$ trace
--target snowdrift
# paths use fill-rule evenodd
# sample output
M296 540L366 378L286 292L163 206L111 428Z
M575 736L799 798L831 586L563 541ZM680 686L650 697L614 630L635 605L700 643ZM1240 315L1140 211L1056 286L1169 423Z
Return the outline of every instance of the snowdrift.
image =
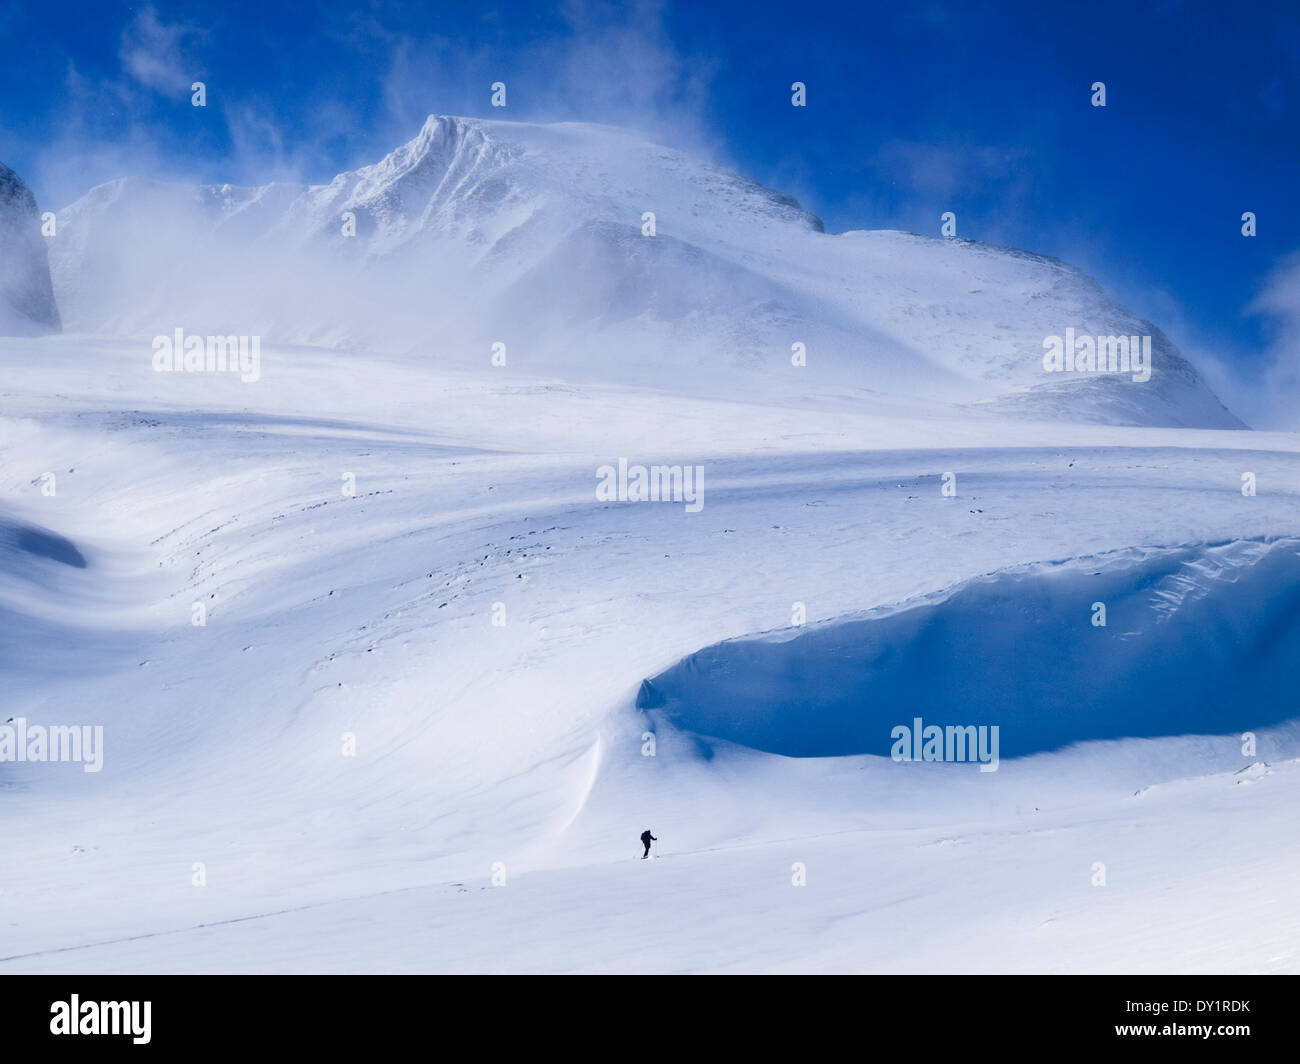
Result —
M725 642L701 650L643 684L636 704L689 731L778 754L801 757L891 753L891 729L920 717L927 725L1000 726L1002 758L1048 751L1086 740L1239 732L1276 724L1294 716L1294 663L1300 659L1300 541L1238 541L1217 546L1144 551L1010 570L979 578L926 601L800 631ZM1094 625L1098 603L1105 605L1105 626Z

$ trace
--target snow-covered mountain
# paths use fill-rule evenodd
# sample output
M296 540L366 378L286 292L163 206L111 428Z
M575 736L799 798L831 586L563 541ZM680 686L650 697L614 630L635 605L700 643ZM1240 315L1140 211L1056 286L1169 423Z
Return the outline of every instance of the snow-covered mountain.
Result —
M617 130L432 119L417 139L379 163L319 187L189 188L130 180L104 185L60 214L53 272L77 334L0 339L0 805L6 832L0 972L1300 971L1299 734L1293 675L1300 648L1300 436L1213 428L1231 419L1156 330L1150 382L1042 373L1044 337L1148 330L1069 266L1005 249L884 232L829 235L791 200ZM256 381L218 372L154 372L149 336L173 331L264 335ZM603 470L629 461L695 471L699 507L602 493ZM899 727L922 739L921 757L894 756ZM954 756L967 729L997 758ZM924 747L927 728L952 736L954 757ZM664 859L641 861L640 833L650 827Z
M60 319L52 287L46 245L40 231L40 220L34 196L17 174L0 162L0 335L27 336L60 330Z
M1233 427L1240 425L1158 329L1123 308L1080 272L1056 260L1009 249L888 231L830 234L791 198L620 129L584 124L542 125L430 116L417 137L372 166L339 175L327 185L183 186L130 178L101 185L59 213L59 235L51 250L56 289L69 329L138 337L172 333L259 335L271 341L414 353L447 368L484 366L495 343L505 344L509 364L521 372L640 385L707 396L803 396L816 401L875 393L1047 419L1142 425ZM1044 341L1069 329L1082 336L1151 336L1153 372L1146 382L1129 375L1044 372ZM791 366L796 343L806 350L807 365Z

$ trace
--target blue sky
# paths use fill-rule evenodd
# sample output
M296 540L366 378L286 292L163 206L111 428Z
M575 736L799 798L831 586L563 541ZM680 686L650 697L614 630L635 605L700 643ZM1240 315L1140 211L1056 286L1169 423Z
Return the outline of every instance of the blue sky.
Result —
M1054 254L1085 269L1210 367L1213 383L1231 393L1233 376L1294 382L1300 320L1300 10L1296 3L949 3L841 4L749 2L504 4L161 2L152 5L45 0L0 9L0 158L26 178L44 207L59 208L98 182L129 173L211 182L260 183L277 178L319 181L374 160L415 133L428 112L543 121L577 119L629 124L797 196L833 230L897 227L937 235L941 212L956 211L959 235ZM490 107L488 86L499 79L509 86L505 111ZM190 107L188 86L197 79L208 85L208 108ZM808 107L790 107L790 85L807 84ZM1106 82L1107 107L1090 106L1092 82ZM1242 237L1240 215L1257 213L1258 236Z

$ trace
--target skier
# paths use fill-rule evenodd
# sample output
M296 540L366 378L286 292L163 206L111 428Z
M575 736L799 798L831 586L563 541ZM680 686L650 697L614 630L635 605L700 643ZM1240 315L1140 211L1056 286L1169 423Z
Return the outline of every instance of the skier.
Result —
M644 845L645 849L642 859L646 859L649 855L651 843L653 841L657 841L656 837L652 835L650 830L646 830L641 834L640 838Z

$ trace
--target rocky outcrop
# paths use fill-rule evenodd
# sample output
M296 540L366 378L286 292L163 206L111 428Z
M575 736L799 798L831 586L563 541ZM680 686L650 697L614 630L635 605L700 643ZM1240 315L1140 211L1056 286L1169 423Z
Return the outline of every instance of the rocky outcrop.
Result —
M34 196L16 173L0 163L0 335L28 335L61 330L61 323L52 285L45 239L42 235L39 214Z

